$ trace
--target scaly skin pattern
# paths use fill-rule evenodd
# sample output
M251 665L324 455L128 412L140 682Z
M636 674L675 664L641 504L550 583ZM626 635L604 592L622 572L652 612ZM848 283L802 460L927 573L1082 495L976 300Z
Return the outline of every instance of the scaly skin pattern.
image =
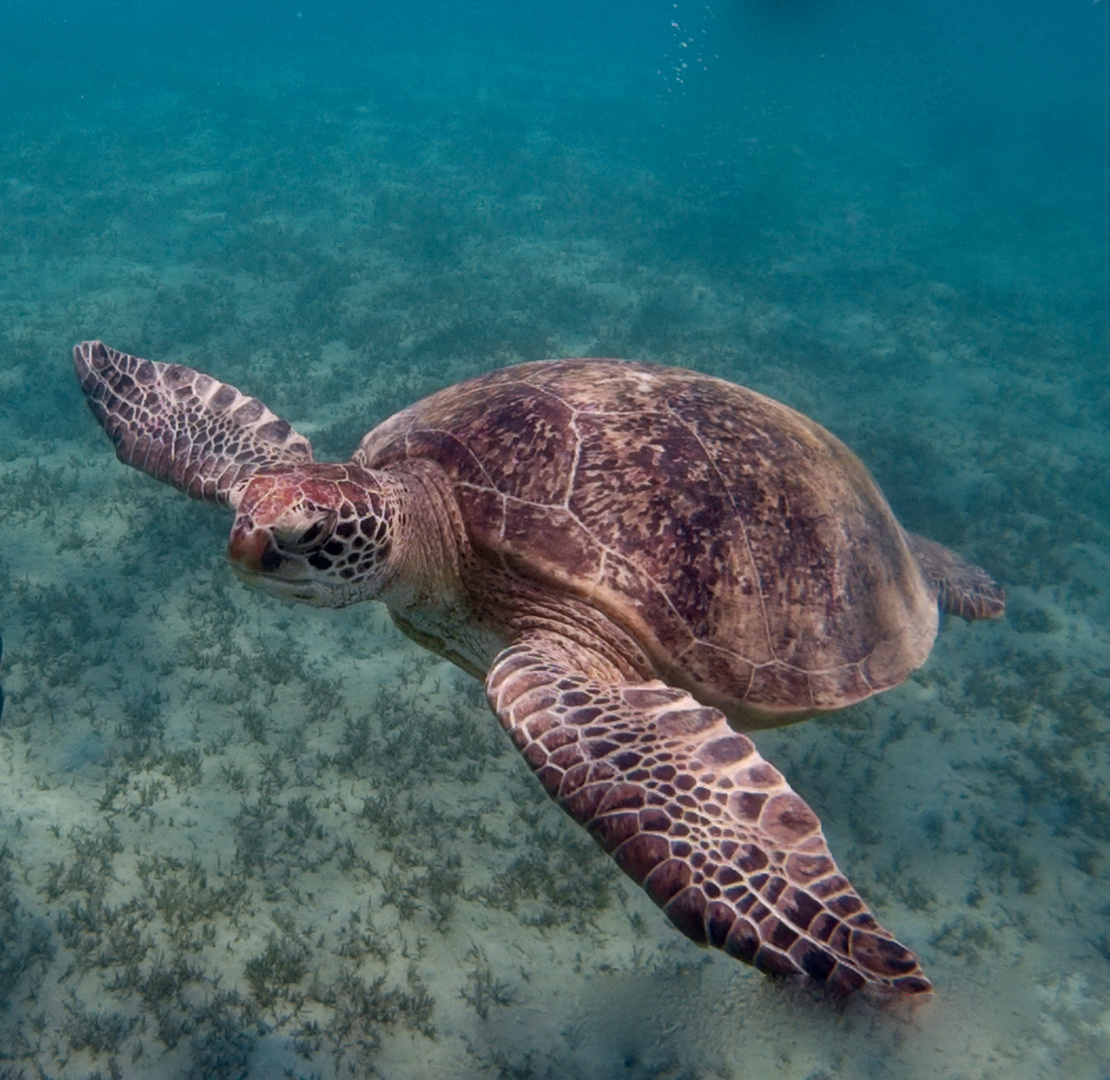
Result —
M597 840L664 911L676 927L697 943L713 945L771 975L806 974L841 995L871 984L911 995L932 989L914 955L880 926L833 861L816 815L744 735L732 731L723 714L660 682L606 684L577 673L565 662L566 644L536 637L507 648L492 666L485 686L491 707L550 795Z
M110 348L97 341L81 342L74 350L75 369L90 408L114 443L120 460L201 500L233 506L241 489L240 481L264 466L312 462L310 443L260 401L208 376L184 366L140 359Z

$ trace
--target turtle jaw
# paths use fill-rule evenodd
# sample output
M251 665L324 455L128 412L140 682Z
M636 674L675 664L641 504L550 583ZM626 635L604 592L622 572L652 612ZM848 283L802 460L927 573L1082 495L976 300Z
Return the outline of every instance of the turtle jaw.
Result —
M251 588L282 600L298 602L321 608L345 607L366 598L363 592L348 582L334 582L323 577L301 555L280 550L269 530L262 528L240 528L237 522L229 538L227 557L233 571L239 579Z
M334 606L329 603L323 602L309 581L294 581L284 576L268 574L254 570L232 560L231 565L233 571L239 579L252 588L280 599L303 602L320 606Z
M285 557L276 549L268 530L255 528L240 528L238 521L229 538L227 556L233 571L248 586L279 598L328 606L318 595L318 590L303 566L298 565L299 561Z

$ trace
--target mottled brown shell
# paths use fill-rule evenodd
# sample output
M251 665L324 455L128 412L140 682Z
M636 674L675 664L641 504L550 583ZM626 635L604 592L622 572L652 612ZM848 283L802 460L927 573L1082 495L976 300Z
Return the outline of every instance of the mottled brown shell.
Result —
M795 411L750 390L690 371L601 360L531 363L491 372L433 395L394 416L366 436L354 461L380 469L412 456L433 459L450 475L473 547L485 557L599 608L637 639L664 678L751 724L837 708L898 683L927 658L938 624L937 589L929 587L884 497L857 457L823 428Z

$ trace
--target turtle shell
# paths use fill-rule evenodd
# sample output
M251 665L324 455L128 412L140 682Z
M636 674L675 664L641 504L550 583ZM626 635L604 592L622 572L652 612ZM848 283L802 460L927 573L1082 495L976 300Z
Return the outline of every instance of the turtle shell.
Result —
M771 398L725 381L684 370L605 360L568 360L525 364L491 372L430 395L367 434L353 460L369 468L388 468L414 456L436 461L450 477L473 546L485 559L600 609L641 644L663 678L751 726L781 722L849 704L900 682L925 661L939 624L936 591L929 587L885 498L857 456L821 426Z

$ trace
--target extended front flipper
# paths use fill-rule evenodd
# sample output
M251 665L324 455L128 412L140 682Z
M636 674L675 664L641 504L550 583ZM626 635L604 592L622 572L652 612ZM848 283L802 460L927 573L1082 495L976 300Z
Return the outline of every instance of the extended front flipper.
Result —
M487 677L487 694L494 711L551 796L591 833L690 939L717 947L771 975L804 973L844 994L871 982L912 995L932 989L914 955L880 926L833 861L815 814L745 736L732 731L720 711L700 705L690 694L659 683L610 682L584 673L607 670L608 664L593 653L541 633L526 638L500 653Z
M262 402L189 367L139 359L90 340L74 348L75 367L90 408L113 441L120 460L199 499L232 506L241 481L262 466L309 464L312 460L311 444L286 421L276 416Z

